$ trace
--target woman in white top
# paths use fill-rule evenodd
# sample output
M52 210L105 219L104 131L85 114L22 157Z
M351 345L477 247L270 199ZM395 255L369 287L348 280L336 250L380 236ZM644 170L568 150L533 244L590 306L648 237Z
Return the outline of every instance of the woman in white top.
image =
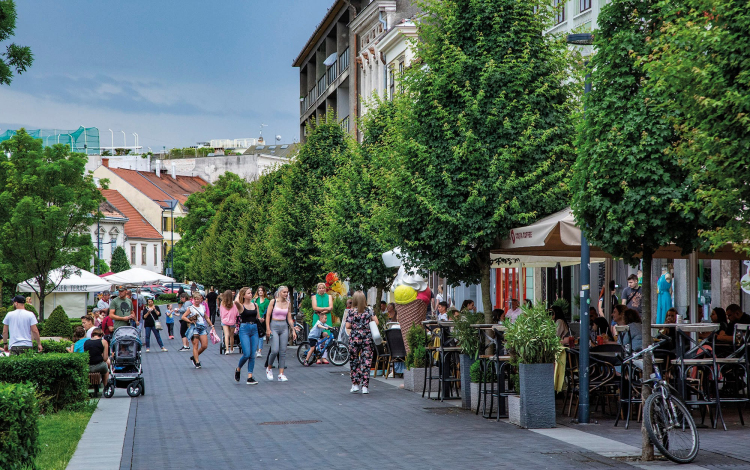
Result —
M208 347L208 331L206 324L210 326L212 331L214 327L210 320L209 315L203 301L203 297L197 290L192 297L192 304L184 313L182 319L190 324L186 333L186 338L191 339L193 344L193 354L191 357L196 369L200 369L199 355L203 353Z

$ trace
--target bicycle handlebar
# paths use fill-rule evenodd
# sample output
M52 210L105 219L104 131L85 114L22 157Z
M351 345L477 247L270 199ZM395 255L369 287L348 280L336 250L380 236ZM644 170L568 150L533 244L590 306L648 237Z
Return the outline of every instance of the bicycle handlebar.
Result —
M627 362L631 362L636 359L642 356L646 353L651 352L663 343L671 339L669 338L660 333L656 336L662 338L662 340L638 352L633 354L628 358L623 360L623 363Z

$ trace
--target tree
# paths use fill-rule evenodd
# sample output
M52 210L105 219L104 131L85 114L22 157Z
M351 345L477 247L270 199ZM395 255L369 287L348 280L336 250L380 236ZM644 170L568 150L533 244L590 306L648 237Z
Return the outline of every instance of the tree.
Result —
M113 252L111 260L111 270L116 273L124 271L130 269L131 267L129 262L125 251L123 247L117 246Z
M86 154L70 153L70 148L60 144L43 148L41 139L33 139L23 128L13 138L0 144L3 153L10 152L10 158L0 166L0 179L3 189L0 195L0 270L3 278L15 277L34 278L39 288L40 310L43 317L45 296L57 286L50 283L50 273L58 268L63 270L60 282L75 271L63 268L67 266L89 265L94 249L88 227L100 217L99 204L103 197L95 184L91 173L86 174L85 167L87 160ZM106 188L107 180L101 180L100 184Z
M543 33L551 24L547 3L534 0L448 0L439 2L420 2L425 14L419 25L420 41L414 64L404 72L405 99L397 99L397 109L387 137L389 144L380 159L382 166L389 169L387 185L402 249L409 257L409 264L436 271L451 284L481 282L482 297L487 320L491 317L490 252L516 225L528 223L566 207L569 198L568 181L574 154L572 142L575 105L572 99L574 82L569 80L570 56L561 38Z
M366 116L363 122L364 135L362 146L358 146L353 141L349 143L348 159L344 159L336 174L326 181L322 222L314 233L321 253L321 260L326 269L337 273L353 287L360 287L365 291L371 287L377 287L377 298L381 299L383 290L389 288L396 271L384 265L381 254L394 248L396 240L390 225L391 215L386 205L381 185L384 180L380 178L380 168L373 166L371 151L382 145L383 126L387 121L383 117L392 116L395 106L390 102L383 102ZM374 304L375 312L380 314L380 301Z
M10 85L13 78L13 68L19 76L29 68L33 62L33 55L29 47L25 46L19 46L13 43L6 46L6 52L0 55L0 84ZM0 0L0 41L5 41L14 35L15 31L17 14L15 4L13 0Z
M685 136L674 149L676 156L691 171L697 198L681 202L683 210L699 210L710 219L710 228L701 234L716 249L727 243L736 243L735 248L750 255L750 210L749 160L750 140L750 67L750 12L736 1L682 0L678 2L661 2L658 7L666 31L654 38L654 53L643 58L643 67L659 80L650 80L647 85L658 95L674 97L665 104L671 108L674 122Z
M653 39L662 34L656 0L614 0L602 8L599 18L600 29L595 36L596 53L591 58L591 78L594 89L584 98L587 109L578 142L578 156L571 185L573 196L573 212L589 241L611 254L633 264L643 257L642 323L651 326L651 267L653 254L659 247L674 243L685 251L690 251L696 246L701 220L694 211L675 210L676 206L692 201L694 192L689 173L671 150L682 138L672 125L668 107L661 106L672 97L655 93L647 85L652 78L641 65L653 52ZM653 460L653 448L644 427L643 434L643 459ZM643 327L643 344L651 344L651 328ZM651 391L644 382L642 394L644 401ZM651 370L650 359L646 358L643 370Z
M322 208L326 180L335 174L338 162L347 155L349 137L337 123L333 113L329 113L315 125L308 129L308 140L301 147L295 159L284 172L282 182L277 188L279 196L274 200L271 210L272 219L268 228L269 248L272 262L280 268L282 280L299 289L309 290L323 278L325 268L319 248L314 242L313 235L323 217Z

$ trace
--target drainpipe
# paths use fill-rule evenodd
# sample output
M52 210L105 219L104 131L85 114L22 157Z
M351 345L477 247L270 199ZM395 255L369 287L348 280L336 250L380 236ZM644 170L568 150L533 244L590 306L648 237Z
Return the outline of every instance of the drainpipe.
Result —
M384 92L383 97L387 97L387 63L385 54L382 51L380 54L383 65L383 74ZM383 27L383 31L387 33L387 20L383 17L383 13L381 10L379 13L379 20Z

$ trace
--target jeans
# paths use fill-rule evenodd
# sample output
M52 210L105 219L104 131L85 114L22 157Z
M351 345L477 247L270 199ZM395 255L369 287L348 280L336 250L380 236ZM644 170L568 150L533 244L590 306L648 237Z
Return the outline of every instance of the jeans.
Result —
M242 356L239 361L238 368L241 369L243 365L247 362L248 373L253 373L255 362L257 347L259 340L257 325L253 323L242 323L240 326L238 335L242 349Z
M284 369L285 367L286 352L288 343L288 338L289 332L287 322L284 320L272 320L270 326L273 334L270 340L271 348L271 353L268 360L268 364L273 364L274 360L278 357L279 363L279 369Z
M146 339L145 337L146 348L150 348L150 344L151 332L153 332L160 347L164 348L162 340L160 336L160 331L156 329L153 327L145 327L145 329Z
M168 336L170 336L170 337L174 336L174 323L167 323Z
M257 349L260 350L262 350L264 344L264 340L265 336L261 337L259 337L259 341Z

